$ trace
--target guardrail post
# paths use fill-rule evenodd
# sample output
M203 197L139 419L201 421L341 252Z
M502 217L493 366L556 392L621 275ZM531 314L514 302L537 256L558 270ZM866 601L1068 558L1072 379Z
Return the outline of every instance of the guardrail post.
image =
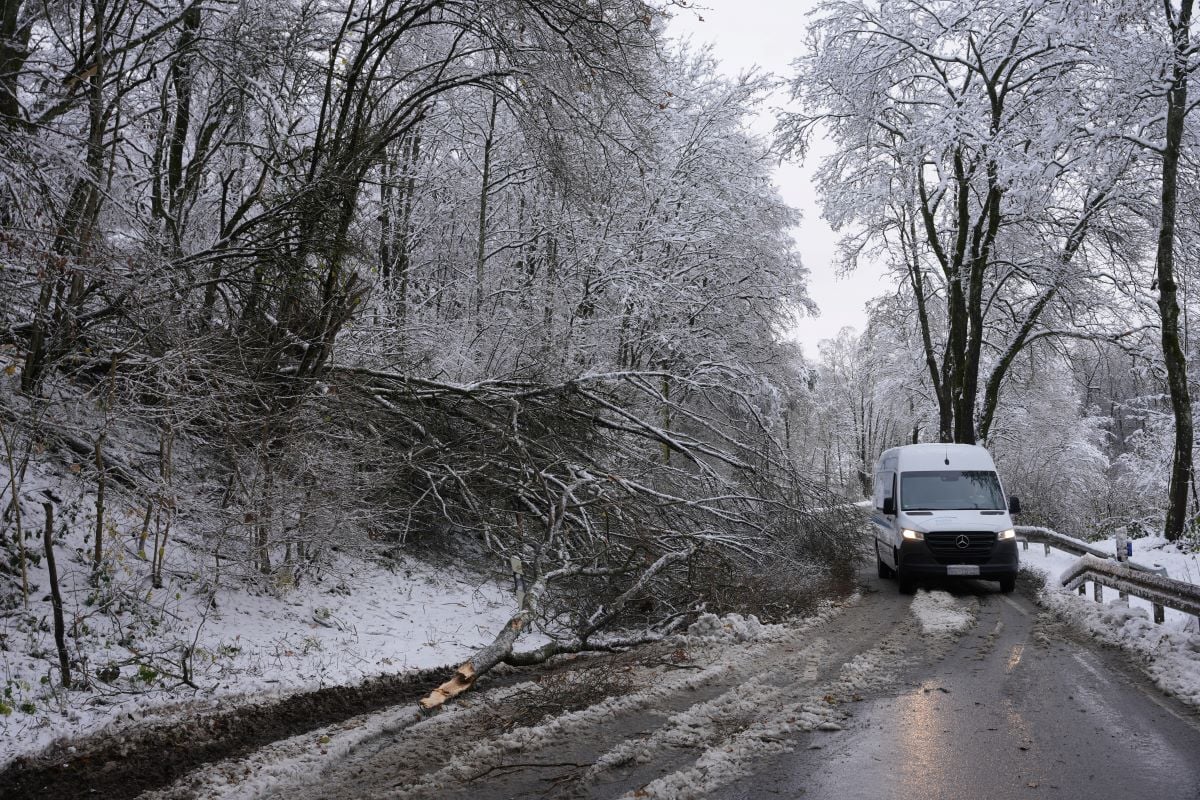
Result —
M1128 532L1126 527L1117 527L1115 538L1116 560L1123 564L1128 558ZM1120 600L1127 601L1127 593L1118 589L1118 596Z
M1045 542L1044 547L1045 551L1044 556L1049 557L1051 553L1051 545Z
M1024 551L1028 551L1029 544L1027 540L1026 540L1022 542L1022 550Z
M1079 595L1083 596L1086 595L1086 580L1079 585L1078 590Z
M1096 603L1103 603L1103 585L1097 581L1098 582L1093 582L1093 597Z
M1156 604L1152 604L1153 612L1153 621L1157 624L1162 624L1165 620L1165 613L1163 605L1155 603Z

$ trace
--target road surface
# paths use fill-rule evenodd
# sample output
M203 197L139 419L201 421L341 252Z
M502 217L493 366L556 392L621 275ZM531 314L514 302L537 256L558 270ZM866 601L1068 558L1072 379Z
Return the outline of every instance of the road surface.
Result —
M908 597L897 594L894 583L862 575L857 596L814 620L746 643L718 641L680 645L601 659L580 659L532 681L501 686L467 697L464 706L393 734L375 737L298 783L269 792L296 800L394 798L688 798L922 798L1087 798L1091 800L1200 798L1200 716L1158 692L1121 653L1106 650L1055 621L1024 593L1001 595L993 583L962 580Z

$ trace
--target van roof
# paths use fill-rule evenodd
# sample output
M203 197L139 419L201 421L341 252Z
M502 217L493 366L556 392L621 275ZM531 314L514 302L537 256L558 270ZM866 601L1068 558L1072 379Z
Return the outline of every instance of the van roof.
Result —
M950 469L995 471L994 462L986 449L976 445L937 443L927 443L897 447L884 451L880 458L880 469L910 470L935 470Z

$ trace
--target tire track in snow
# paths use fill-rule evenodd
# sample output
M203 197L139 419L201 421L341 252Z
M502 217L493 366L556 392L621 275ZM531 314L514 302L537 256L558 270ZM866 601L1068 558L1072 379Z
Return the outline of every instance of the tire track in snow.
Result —
M646 736L623 741L599 757L585 776L585 780L595 780L603 772L633 763L649 763L665 748L692 748L710 745L719 738L721 729L746 721L761 707L774 703L789 690L783 683L803 668L803 682L810 683L816 680L819 661L828 644L824 638L818 638L789 658L731 688L712 699L695 704L669 717L663 725Z
M908 614L880 639L878 644L848 659L841 667L835 680L803 693L800 685L782 686L775 696L762 698L764 703L732 712L753 713L757 717L743 729L727 736L712 736L702 743L705 749L691 764L626 792L622 798L658 798L662 800L688 800L705 797L708 793L752 772L762 758L796 749L798 735L816 730L838 731L849 714L839 707L863 693L892 685L916 647L935 657L974 625L980 607L977 598L959 598L942 591L921 592L908 607ZM677 716L692 727L692 738L700 739L689 711ZM720 726L710 726L709 731L720 731Z
M227 789L204 797L289 797L295 800L351 800L432 798L494 800L534 794L550 797L699 797L751 770L758 759L798 747L805 731L841 729L858 694L889 685L917 648L923 657L946 647L975 622L978 601L924 592L908 604L868 593L793 626L766 626L760 638L750 642L689 637L659 649L621 656L609 664L627 674L636 689L526 726L503 730L504 720L518 718L545 688L539 683L496 689L474 693L453 710L399 729L368 720L357 730L335 732L317 756L310 740L307 754L288 760L229 765ZM676 665L662 659L672 646L686 649L690 664ZM595 661L580 662L580 667L560 666L558 674L578 675ZM251 771L269 772L270 782L255 781Z
M623 799L654 798L661 800L691 800L704 797L712 791L752 772L757 762L764 757L795 750L797 735L816 730L839 731L848 715L839 707L861 692L886 686L893 681L907 651L903 643L915 640L912 621L906 621L875 647L859 654L844 664L836 680L801 693L796 692L796 687L788 687L778 693L779 705L753 706L759 718L744 729L729 736L715 736L705 743L706 749L688 766L623 794Z

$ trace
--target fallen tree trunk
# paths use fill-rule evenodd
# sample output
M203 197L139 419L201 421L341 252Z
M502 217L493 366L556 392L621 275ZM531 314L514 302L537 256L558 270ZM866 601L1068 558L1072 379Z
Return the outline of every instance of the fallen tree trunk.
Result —
M612 620L633 596L645 590L654 576L670 565L688 559L694 549L671 552L660 557L639 576L638 580L607 609L601 607L592 617L582 636L571 642L550 642L536 649L522 653L512 652L516 641L534 619L549 582L569 576L614 574L614 570L567 567L551 571L540 577L524 595L519 612L513 616L490 644L476 652L474 656L457 668L451 678L420 700L421 709L431 710L471 688L480 676L502 663L518 666L527 666L543 662L556 655L592 651L602 652L631 647L659 640L679 626L685 617L677 615L665 630L632 638L615 640L597 644L589 643L588 638L604 624Z
M521 608L498 633L493 642L476 652L473 657L458 667L451 678L420 700L419 705L426 710L435 708L472 687L479 676L489 671L511 654L516 641L533 620L548 581L553 577L560 577L565 570L557 570L540 577L526 593L521 604Z
M650 632L635 637L611 639L601 643L593 643L578 639L570 642L550 642L531 651L515 652L503 659L503 663L513 666L533 666L544 662L553 656L586 652L614 652L660 641L677 630L689 615L677 615L662 630Z
M420 701L421 709L431 710L441 705L446 701L468 690L482 674L501 663L513 666L532 666L543 663L554 656L590 652L614 652L660 641L676 631L686 619L686 615L678 615L663 630L645 633L641 636L609 640L601 643L588 642L578 639L568 642L553 641L529 651L511 652L494 661L484 670L476 668L475 663L478 656L466 662L457 669L452 677ZM479 653L488 652L494 647L494 643Z

